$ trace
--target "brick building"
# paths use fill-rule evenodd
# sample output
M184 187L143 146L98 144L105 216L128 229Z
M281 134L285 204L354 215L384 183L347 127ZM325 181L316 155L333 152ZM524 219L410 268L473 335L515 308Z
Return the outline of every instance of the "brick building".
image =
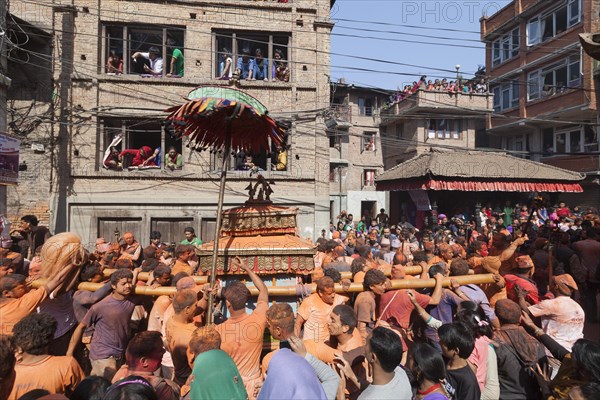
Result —
M357 86L345 83L343 79L331 84L332 100L330 117L327 122L329 141L329 170L331 218L334 222L342 209L354 215L354 219L357 223L366 212L372 217L376 216L381 208L388 208L386 192L375 192L375 177L383 171L383 143L378 126L375 120L381 106L387 99L391 93L384 90Z
M12 32L15 38L9 74L18 85L10 94L10 130L23 138L22 155L28 169L21 173L19 186L8 190L8 211L13 217L34 212L55 231L71 230L90 243L101 236L111 240L115 231L131 230L145 244L152 230L161 230L164 242L182 240L184 226L193 226L204 241L213 237L215 225L220 160L223 155L209 150L198 152L186 147L185 141L174 141L161 125L166 108L183 103L185 96L198 85L228 85L231 72L248 49L253 59L259 50L264 58L254 80L241 79L239 88L260 100L275 118L285 120L290 126L287 137L287 164L284 170L274 171L272 148L253 155L255 164L264 170L263 175L274 182L272 198L276 204L299 207L298 223L302 237L315 237L329 222L328 142L322 116L329 104L330 6L330 0L244 1L165 2L100 0L50 1L11 0ZM114 171L103 167L106 149L115 142L118 149L137 149L144 145L159 150L161 162L167 149L172 146L183 155L184 164L182 170L170 170L163 165L155 169ZM232 152L224 207L238 206L245 200L249 171L234 171L243 161L241 154ZM145 73L144 64L152 70L158 66L149 53L151 46L163 60L163 71L154 76ZM289 69L288 77L278 74L273 61L278 56ZM225 70L228 60L231 65L229 72Z
M600 156L598 142L598 117L597 76L594 71L594 61L581 50L578 34L585 32L599 32L599 22L600 2L589 0L539 1L534 0L515 0L493 15L481 20L481 36L486 45L486 65L490 80L490 89L494 94L494 116L488 122L489 145L518 152L534 160L586 174L587 178L582 184L584 194L561 195L570 205L585 205L597 207L600 196L600 186L598 182L600 167Z

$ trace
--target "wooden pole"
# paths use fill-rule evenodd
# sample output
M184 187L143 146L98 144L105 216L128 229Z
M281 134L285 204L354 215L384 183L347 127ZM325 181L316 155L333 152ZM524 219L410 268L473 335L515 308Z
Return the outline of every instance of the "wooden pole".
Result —
M410 289L431 288L435 287L435 279L399 279L397 280L391 280L391 289ZM451 278L457 280L459 284L463 285L470 284L477 284L494 283L495 281L492 274L477 274L475 275L458 276ZM176 288L171 286L167 287L152 288L149 286L135 286L135 293L141 295L155 296L168 295L172 295L176 292ZM275 287L267 287L270 296L275 297L293 297L298 295L297 286L277 286ZM346 291L340 284L336 284L336 292L341 293L358 293L364 291L362 283L352 283ZM101 288L105 284L101 283L84 282L79 284L78 289L83 290L95 291ZM46 283L47 279L40 279L32 282L32 287L41 287ZM252 296L258 296L258 290L253 286L248 286ZM443 282L443 287L450 287L450 278L445 278ZM310 284L312 294L316 291L316 284Z
M417 275L421 274L422 270L422 266L406 266L405 269L406 275ZM204 284L209 282L209 276L192 276L197 285ZM150 273L146 272L140 272L137 279L140 281L148 281ZM352 279L352 272L341 272L342 279ZM106 276L110 276L117 269L104 269L103 273ZM385 271L386 276L391 276L391 271ZM230 274L229 276L240 276L238 275ZM226 274L221 276L227 276ZM272 275L271 273L267 275Z
M215 232L210 279L210 287L215 287L219 247L220 230L221 230L223 206L229 155L231 148L231 140L233 119L235 118L238 111L237 106L232 115L228 118L227 123L226 137L224 143L222 167L218 200ZM214 299L212 289L209 293L207 312L206 324L212 324L214 309Z

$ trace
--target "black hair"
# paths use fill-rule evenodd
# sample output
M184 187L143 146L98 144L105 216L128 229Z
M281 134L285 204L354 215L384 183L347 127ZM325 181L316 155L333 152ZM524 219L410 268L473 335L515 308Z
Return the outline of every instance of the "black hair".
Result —
M450 264L450 275L453 276L463 276L468 274L469 270L469 266L466 260L459 258L454 258Z
M340 283L342 278L341 273L334 268L323 268L324 276L328 276L328 277L332 278L335 283Z
M362 257L366 259L368 258L369 254L371 254L372 250L370 246L366 245L361 245L356 247L356 252Z
M163 263L158 263L154 269L154 276L156 277L160 277L165 274L171 274L172 270L169 266Z
M334 307L332 312L340 317L341 324L349 327L348 334L352 334L357 325L357 317L352 307L345 304L341 304Z
M322 252L326 252L326 249L327 239L323 238L319 238L316 242L317 246L317 251Z
M412 373L416 380L416 385L417 387L422 383L425 378L433 382L439 382L445 378L446 372L445 363L442 356L439 351L429 344L422 342L415 342L411 350L412 354L413 364Z
M439 273L445 276L446 270L443 264L444 263L435 263L437 264L433 264L429 269L428 273L430 278L433 278Z
M413 262L417 263L422 262L427 262L428 260L427 254L423 251L418 251L413 254Z
M187 273L183 271L182 271L178 273L172 278L171 285L172 286L176 286L179 280L180 280L183 278L191 276Z
M187 227L184 229L184 233L189 232L195 234L195 231L193 227Z
M0 383L5 379L9 377L13 371L16 361L14 348L11 337L4 335L0 335Z
M477 303L470 301L464 301L459 304L459 308L456 315L455 320L460 322L468 328L474 338L478 338L482 336L486 336L491 339L493 336L493 332L490 321L482 309Z
M119 281L124 278L134 279L133 278L133 274L131 270L123 268L119 268L111 275L110 280L112 286L116 286Z
M371 269L365 273L363 284L364 291L369 291L371 286L384 283L387 279L384 273L377 269Z
M152 231L150 235L150 240L161 239L162 234L158 231Z
M352 261L351 268L352 277L354 277L358 272L362 271L365 266L367 262L366 258L359 256Z
M467 328L462 324L454 321L453 323L445 324L438 329L438 333L441 344L442 342L449 350L457 350L460 358L467 359L471 354L474 348L475 341L472 335Z
M8 274L1 278L0 279L0 296L1 298L4 291L11 291L21 284L25 283L27 278L23 275L19 274Z
M12 264L13 260L9 258L0 258L0 266L5 266L9 267L13 265Z
M240 281L234 281L229 283L228 283L222 291L223 296L231 305L233 310L240 310L244 308L250 296L250 292L248 288L245 284Z
M340 246L339 242L338 242L335 240L328 240L326 244L326 252L330 252L335 250L336 247Z
M158 400L155 390L153 388L147 380L140 376L131 375L121 380L116 382L108 388L104 397L103 400L120 400L124 399L131 400Z
M589 376L591 381L600 382L600 344L586 339L578 339L572 347L572 357L577 363L580 369L584 370Z
M131 368L140 358L144 357L148 358L152 356L163 347L163 340L160 332L154 331L142 331L134 336L128 343L126 351L128 364ZM130 362L133 365L129 365Z
M13 341L16 347L27 353L34 355L39 355L46 354L48 346L52 340L57 327L57 321L52 315L45 313L34 313L27 316L19 321L13 328Z
M98 376L89 376L82 380L75 388L73 392L70 397L70 400L102 400L104 396L106 391L111 385L110 381L104 377Z
M590 382L588 383L579 387L581 392L581 394L585 400L592 400L599 399L600 397L600 383L596 382Z
M403 355L402 343L398 335L391 330L383 327L376 327L368 338L368 342L371 350L377 357L381 366L384 371L389 373L399 366Z
M83 267L80 276L81 281L85 282L91 280L94 276L99 275L103 274L102 273L98 264L96 263L92 263L90 262Z
M37 226L39 222L38 219L35 215L23 215L20 220L28 223L33 226Z
M36 400L51 394L48 390L42 389L34 389L30 391L29 391L18 398L18 400Z

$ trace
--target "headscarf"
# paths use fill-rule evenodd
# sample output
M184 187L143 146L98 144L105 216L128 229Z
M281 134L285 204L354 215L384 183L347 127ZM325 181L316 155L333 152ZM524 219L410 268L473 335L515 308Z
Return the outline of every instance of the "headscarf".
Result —
M241 376L236 365L229 355L221 350L216 349L205 352L198 355L195 360L192 375L190 398L196 400L246 400L248 396Z
M256 400L304 399L319 400L326 400L327 398L323 388L313 368L305 359L288 349L284 348L275 352L268 365L267 373L267 377Z

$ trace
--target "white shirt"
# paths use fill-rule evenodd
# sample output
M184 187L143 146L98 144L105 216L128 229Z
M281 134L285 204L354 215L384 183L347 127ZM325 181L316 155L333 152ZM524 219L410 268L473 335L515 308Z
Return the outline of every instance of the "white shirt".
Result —
M163 70L163 61L162 57L158 56L153 60L152 61L149 57L149 52L144 52L146 53L140 53L145 59L149 60L151 70L156 74L162 74Z
M570 352L574 343L579 339L583 337L583 332L585 317L584 311L579 304L569 297L565 296L559 296L553 299L544 300L537 304L529 307L531 314L536 317L541 317L542 330Z
M412 394L411 385L405 371L399 366L394 370L395 374L394 378L391 381L384 385L370 385L362 392L358 398L358 400L412 400Z

